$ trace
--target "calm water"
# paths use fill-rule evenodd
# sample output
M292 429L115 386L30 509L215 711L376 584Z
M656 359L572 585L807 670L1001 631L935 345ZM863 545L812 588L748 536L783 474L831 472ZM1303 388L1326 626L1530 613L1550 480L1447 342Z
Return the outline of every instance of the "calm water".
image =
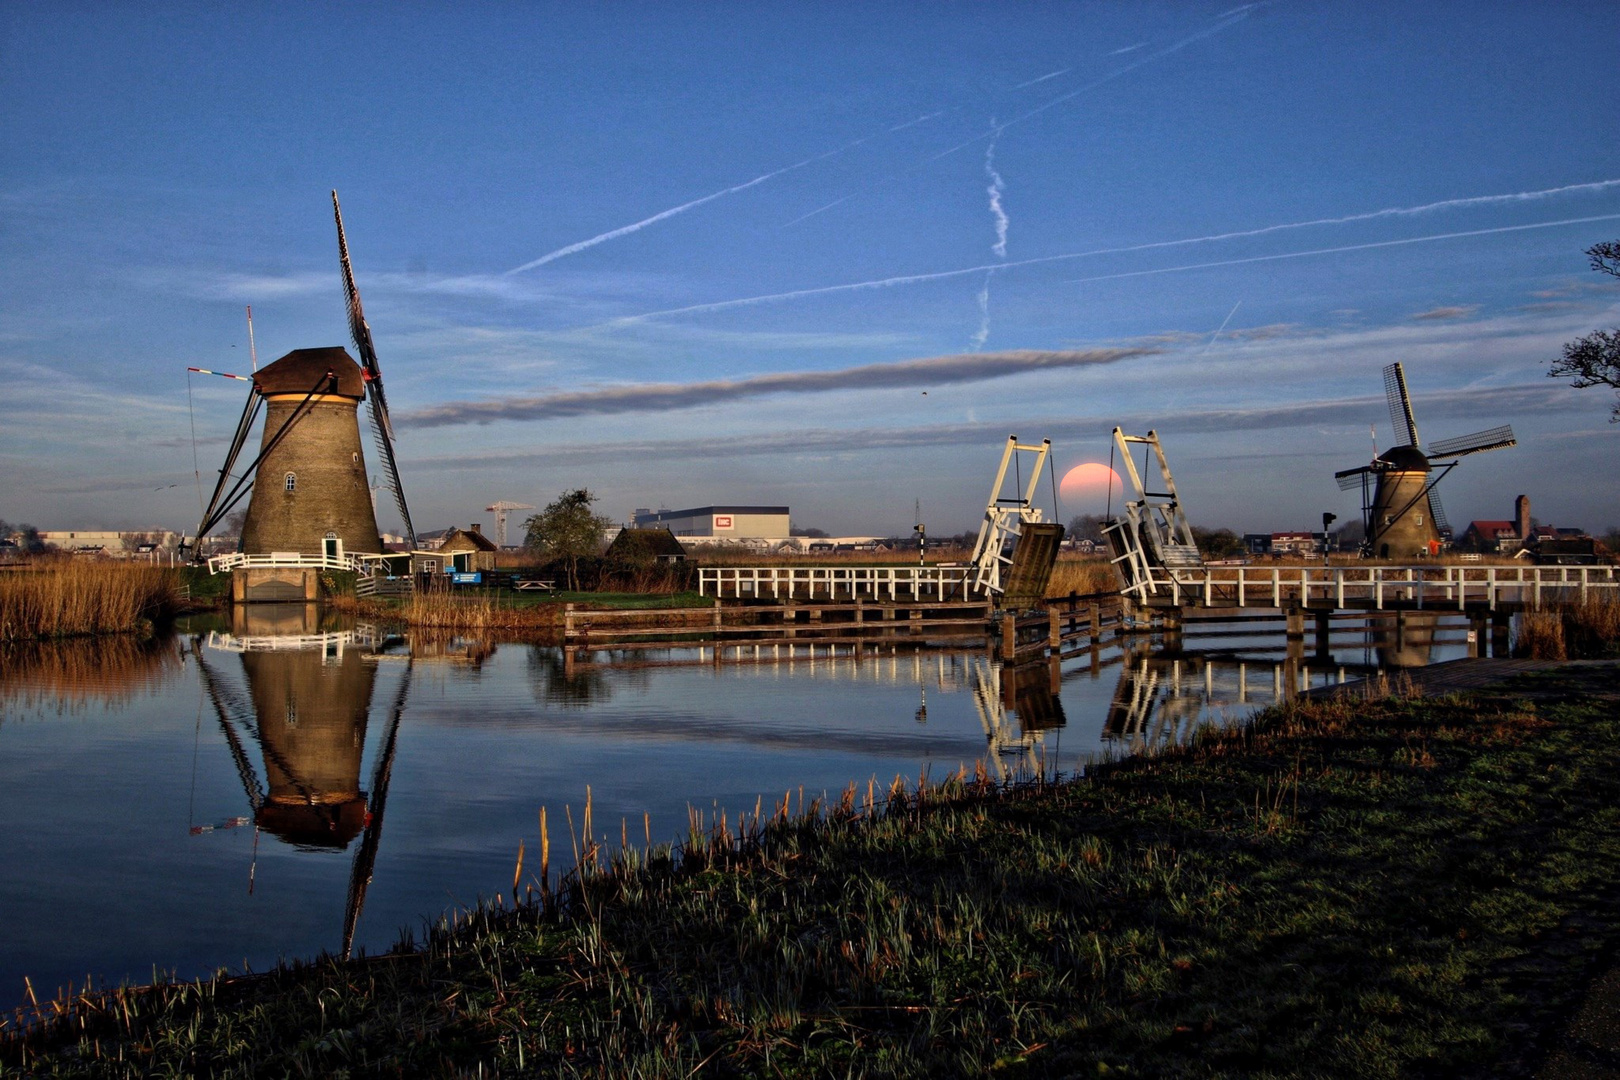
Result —
M689 806L730 816L772 800L928 772L934 779L981 759L996 773L1073 772L1098 754L1133 753L1187 737L1201 721L1235 722L1294 687L1355 678L1382 661L1417 666L1466 654L1461 623L1411 624L1400 646L1362 634L1335 634L1332 653L1288 664L1279 632L1185 638L1174 652L1155 639L1007 671L981 654L871 645L859 658L846 646L771 647L718 667L697 650L607 655L569 669L555 646L457 639L417 641L323 621L312 608L266 608L228 629L201 627L158 643L92 642L0 652L0 960L0 1007L21 1001L25 973L41 995L72 983L151 979L155 969L184 976L342 950L349 925L355 948L377 952L444 911L509 888L520 840L536 869L539 808L548 806L554 852L568 852L564 806L579 820L588 784L602 843L617 846L622 822L638 844L649 813L654 841L672 840L685 828Z

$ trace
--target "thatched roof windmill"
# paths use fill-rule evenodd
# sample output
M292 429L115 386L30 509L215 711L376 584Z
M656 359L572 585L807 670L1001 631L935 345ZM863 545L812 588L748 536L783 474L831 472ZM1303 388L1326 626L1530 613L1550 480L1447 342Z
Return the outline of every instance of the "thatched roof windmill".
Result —
M1377 455L1370 464L1334 473L1342 491L1361 487L1363 523L1365 528L1364 554L1382 558L1407 558L1434 555L1451 531L1435 488L1463 456L1514 446L1517 441L1509 424L1433 443L1427 452L1422 449L1402 364L1396 361L1383 369L1390 415L1397 437L1406 440Z
M292 553L325 558L382 551L367 474L358 418L360 401L369 399L374 443L385 465L386 486L392 491L411 547L415 548L415 535L399 476L380 366L353 276L337 196L331 192L351 337L360 358L358 362L342 347L295 350L254 373L249 394L213 494L195 535L200 542L245 496L249 498L241 549L246 554ZM235 466L262 407L265 415L259 454L238 473Z

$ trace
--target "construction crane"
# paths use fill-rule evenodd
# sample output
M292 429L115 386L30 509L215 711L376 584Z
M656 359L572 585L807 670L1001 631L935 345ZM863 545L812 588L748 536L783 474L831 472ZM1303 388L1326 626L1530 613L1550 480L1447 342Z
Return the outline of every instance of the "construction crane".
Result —
M506 523L508 513L512 511L536 509L532 505L503 500L489 505L485 509L496 514L496 533L498 546L504 548L506 544Z

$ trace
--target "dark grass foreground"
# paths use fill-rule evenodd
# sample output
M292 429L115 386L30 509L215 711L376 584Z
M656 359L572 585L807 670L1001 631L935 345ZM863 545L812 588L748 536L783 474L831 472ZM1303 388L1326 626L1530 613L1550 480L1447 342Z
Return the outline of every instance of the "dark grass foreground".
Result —
M244 1075L970 1076L1127 1075L1530 1075L1620 938L1620 696L1613 665L1523 677L1501 696L1325 702L1263 714L1249 733L1205 736L1193 751L1107 768L1086 781L1006 790L964 777L922 792L897 790L875 814L852 790L841 804L788 819L785 805L741 842L718 828L677 850L623 855L604 867L587 851L585 883L549 904L480 912L409 954L344 963L326 961L266 976L152 988L44 1005L32 1033L0 1044L9 1075Z

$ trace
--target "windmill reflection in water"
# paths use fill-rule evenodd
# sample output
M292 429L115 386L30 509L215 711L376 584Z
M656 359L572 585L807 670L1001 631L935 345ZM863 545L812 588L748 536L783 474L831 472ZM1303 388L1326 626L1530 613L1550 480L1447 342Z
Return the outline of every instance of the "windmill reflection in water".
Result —
M369 793L360 786L362 762L377 673L376 652L383 640L371 627L323 631L314 604L238 605L233 611L233 634L212 633L192 644L200 678L226 740L247 798L256 835L259 829L303 850L344 850L359 836L350 872L342 937L343 956L351 956L355 931L377 855L401 716L410 685L411 665L407 655L374 762ZM209 653L238 653L247 687L247 697L216 666ZM263 779L247 746L258 746Z

